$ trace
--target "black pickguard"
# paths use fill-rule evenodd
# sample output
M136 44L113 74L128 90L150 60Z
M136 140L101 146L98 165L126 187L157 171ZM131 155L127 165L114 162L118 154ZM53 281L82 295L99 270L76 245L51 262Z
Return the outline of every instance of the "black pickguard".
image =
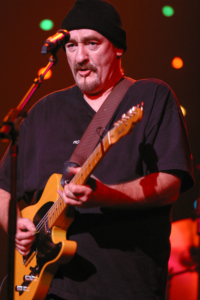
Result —
M50 261L56 258L56 257L59 253L61 247L61 243L57 244L53 244L51 237L51 231L48 226L47 218L43 218L48 211L54 203L55 202L48 202L41 207L36 214L33 219L33 223L35 224L36 228L39 227L35 237L35 241L33 244L33 250L37 250L37 261L38 269L39 273L45 263ZM45 221L42 221L42 225L40 226L39 222L41 223L42 218Z

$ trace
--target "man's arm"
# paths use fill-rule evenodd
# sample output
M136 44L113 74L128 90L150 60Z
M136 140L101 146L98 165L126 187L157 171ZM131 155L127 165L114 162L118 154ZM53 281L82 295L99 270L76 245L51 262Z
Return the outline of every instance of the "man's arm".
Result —
M153 173L130 182L116 185L108 186L97 180L95 189L92 189L89 185L82 186L71 183L66 185L63 192L58 191L60 195L64 200L68 204L81 207L83 208L99 206L106 207L117 207L135 209L142 209L170 204L176 201L179 195L181 181L178 171L176 175L162 172ZM78 169L71 168L72 173L77 173Z
M1 206L0 213L0 225L7 233L8 227L8 218L9 204L11 196L7 191L0 189L0 208Z
M171 174L167 173L160 172L156 173L153 173L128 183L113 186L111 187L119 192L118 197L120 198L115 202L120 204L120 199L121 195L124 195L124 203L125 207L130 207L137 209L142 209L152 207L156 207L171 204L176 201L179 195L180 190L181 182L180 178L176 175Z
M21 217L21 214L18 205L17 208L17 221L16 228L15 245L17 250L23 255L27 254L29 251L32 243L34 239L36 229L34 224L28 219L24 218ZM0 225L7 233L8 229L8 219L9 205L11 197L10 193L4 190L0 189L0 208L1 206L0 213Z

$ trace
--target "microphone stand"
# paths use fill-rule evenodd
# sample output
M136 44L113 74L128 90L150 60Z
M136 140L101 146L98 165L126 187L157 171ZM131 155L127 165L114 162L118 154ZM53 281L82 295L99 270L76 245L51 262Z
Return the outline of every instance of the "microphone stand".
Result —
M16 108L10 110L3 120L3 124L0 130L0 139L5 140L11 141L10 153L11 161L11 198L9 206L8 236L8 273L7 296L7 300L14 300L14 264L15 242L16 227L17 215L17 206L16 189L17 167L17 160L18 148L17 144L18 136L18 131L19 125L22 120L27 114L24 109L26 105L34 93L40 86L43 81L44 77L51 67L57 63L58 59L56 54L59 49L55 49L52 53L52 55L49 59L49 62L44 69L43 73L34 80L34 82Z

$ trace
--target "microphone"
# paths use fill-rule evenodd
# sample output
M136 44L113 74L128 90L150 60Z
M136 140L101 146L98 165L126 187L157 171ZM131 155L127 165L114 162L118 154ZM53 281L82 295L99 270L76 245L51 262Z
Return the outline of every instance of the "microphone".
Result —
M70 35L68 31L64 29L59 29L57 33L52 36L49 37L44 43L42 47L41 53L44 54L48 53L49 52L56 51L54 50L58 51L60 47L67 43L70 37Z

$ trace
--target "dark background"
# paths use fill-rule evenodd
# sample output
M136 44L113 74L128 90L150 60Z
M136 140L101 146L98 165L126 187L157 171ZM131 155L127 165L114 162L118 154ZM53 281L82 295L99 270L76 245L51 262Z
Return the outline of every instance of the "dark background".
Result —
M181 105L187 109L186 121L193 158L196 183L195 187L181 196L174 206L173 215L173 221L191 217L193 213L193 203L199 196L199 188L200 172L197 167L200 162L200 121L199 117L200 107L200 92L199 83L200 77L199 46L200 36L199 32L200 18L200 0L176 0L172 1L156 0L111 0L117 8L122 18L123 26L127 33L127 41L128 49L122 59L122 65L126 75L136 79L152 77L161 79L169 84L176 94ZM56 33L69 8L74 4L75 0L0 0L0 70L1 74L0 87L0 124L7 113L10 109L16 107L31 85L39 69L48 63L49 55L40 54L42 45L46 38ZM56 90L64 88L74 83L72 76L67 64L64 52L61 48L58 54L59 60L56 66L52 67L53 75L49 80L45 80L32 98L27 109L43 96ZM1 243L1 260L0 283L6 273L6 247L7 243L5 234L0 231ZM47 18L54 21L54 28L49 31L42 31L39 26L40 21ZM171 67L171 61L176 55L184 60L184 67L178 70ZM164 5L171 5L176 13L171 17L164 17L161 11ZM0 140L0 158L2 157L8 145Z

